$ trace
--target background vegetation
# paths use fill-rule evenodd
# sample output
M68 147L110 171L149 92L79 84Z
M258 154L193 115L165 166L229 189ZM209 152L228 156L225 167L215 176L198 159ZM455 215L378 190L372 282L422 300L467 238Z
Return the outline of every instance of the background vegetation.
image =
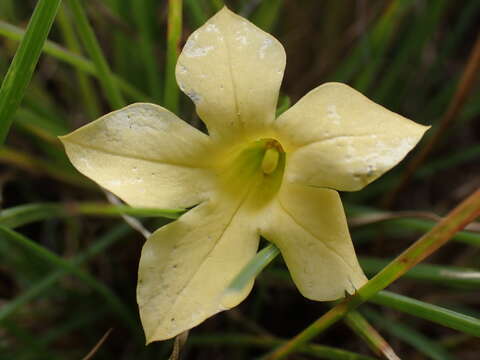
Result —
M82 359L93 349L95 359L166 359L171 354L172 342L155 343L145 348L135 300L136 272L143 236L126 224L119 214L127 213L140 217L150 231L178 215L170 212L137 210L109 204L101 190L71 167L56 136L64 134L113 109L135 101L149 101L163 105L198 126L199 122L189 99L178 91L173 73L177 52L189 34L224 5L221 0L88 0L50 0L28 1L0 0L0 76L4 79L0 94L0 142L9 134L0 154L0 359ZM301 0L231 0L226 5L273 34L285 45L288 61L280 104L284 109L314 87L326 81L345 81L377 102L420 123L434 125L428 136L401 165L359 193L343 194L356 249L366 273L372 277L478 187L480 183L480 95L476 78L480 61L480 1L414 0ZM480 225L473 222L468 230L456 234L448 244L403 275L385 291L372 290L371 299L316 339L316 345L300 348L291 359L479 359L480 347ZM259 357L306 328L313 337L321 332L307 327L333 305L305 300L294 287L279 256L258 278L254 291L240 307L213 317L192 331L182 354L187 359L251 359ZM423 238L441 246L436 234L446 242L459 227L457 212L445 222L454 230L447 232L445 226ZM407 259L403 268L393 268L394 277L381 286L385 286L416 263ZM464 223L474 218L480 208L478 191L472 207ZM422 250L421 257L436 249Z

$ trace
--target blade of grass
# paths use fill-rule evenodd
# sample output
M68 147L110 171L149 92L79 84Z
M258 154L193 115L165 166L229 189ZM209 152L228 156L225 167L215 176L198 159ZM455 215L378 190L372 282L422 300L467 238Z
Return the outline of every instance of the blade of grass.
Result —
M33 241L17 232L0 225L0 239L4 239L6 241L11 241L21 246L27 250L33 255L43 259L56 267L72 274L76 276L89 286L100 294L111 307L124 321L135 333L138 327L137 322L135 318L128 307L126 307L110 289L90 275L77 267L76 265L69 261L65 260L43 247L37 244Z
M448 216L406 250L352 296L345 299L302 331L296 336L267 356L266 359L273 360L284 358L295 349L308 341L334 324L342 318L350 311L369 299L404 274L411 268L424 259L443 245L458 231L464 227L475 218L480 215L480 189L472 194L452 211Z
M377 69L380 65L382 60L381 54L385 52L391 39L400 23L405 15L411 8L413 1L407 0L391 0L381 15L375 22L351 52L344 62L338 67L331 80L338 81L347 82L364 67L365 73L362 78L357 80L357 86L361 85L365 87L363 78L370 78L372 73L376 73Z
M220 10L225 6L223 0L210 0L211 7L213 8L214 12L216 12Z
M45 41L47 37L60 4L62 0L39 0L31 18L24 37L21 42L2 84L0 91L0 145L3 144L10 128L13 115L21 103L23 96L32 76L39 58Z
M398 184L391 192L387 192L382 202L383 206L388 208L393 203L400 192L410 181L417 169L421 166L456 118L464 105L474 87L477 76L480 69L480 33L477 38L474 46L470 53L469 58L457 87L455 94L452 99L445 114L441 119L436 131L430 136L416 156L410 161Z
M50 351L42 344L38 341L37 337L22 328L17 322L13 321L6 321L2 324L9 333L13 335L16 339L20 340L21 346L17 346L17 347L26 349L26 352L31 356L28 358L33 359L34 357L38 358L38 353L43 355L42 359L60 360L61 358ZM21 355L25 356L25 351L21 351L22 355L18 354L14 355L11 358L7 356L3 358L6 354L2 351L2 359L18 359Z
M89 117L93 119L100 117L101 112L100 104L93 85L89 78L83 72L76 68L75 74L82 99ZM67 47L74 53L81 54L81 47L73 28L71 20L64 6L62 6L59 11L57 21Z
M379 355L383 355L384 358L390 360L401 360L396 354L393 349L379 333L368 322L361 314L355 311L352 311L346 315L345 320L346 324L365 341L370 348L375 354Z
M179 109L179 89L176 83L175 70L177 60L179 53L179 45L182 33L182 0L168 0L168 20L167 39L166 60L165 77L164 100L164 106L168 109L177 114Z
M480 2L474 2L476 1L466 3L452 27L448 33L448 37L443 41L436 57L437 61L433 63L426 73L422 75L423 80L429 79L432 86L424 86L416 88L416 97L420 103L426 103L431 93L432 87L444 86L444 70L447 65L447 60L453 58L455 52L465 45L462 39L468 36L469 26L472 26L476 20L476 16L480 8ZM403 94L396 94L399 99L407 97ZM432 117L424 117L428 119Z
M207 20L208 18L204 10L200 1L196 0L185 0L185 7L189 10L188 12L191 16L192 17L193 25L194 28L198 28L204 24Z
M209 334L207 335L192 335L189 339L189 345L194 346L209 346L221 344L239 347L252 347L264 349L269 349L279 345L285 343L285 340L277 338L254 336L239 334ZM341 349L321 345L311 344L302 346L297 349L298 353L314 356L322 359L337 360L375 360L372 357L355 353Z
M176 219L186 210L177 209L134 208L126 205L124 206L114 205L107 203L34 203L27 204L0 210L0 225L13 229L30 223L60 217L60 218L80 215L103 216L115 216L128 215L140 217L161 217L171 219Z
M27 290L0 308L0 323L16 312L20 308L41 295L50 288L62 278L70 273L64 269L59 269L52 272ZM72 265L77 266L82 264L94 257L96 255L104 251L108 248L131 232L130 228L123 224L115 227L106 234L93 243L90 247L75 257L70 261Z
M426 6L422 13L418 14L414 24L407 29L408 33L398 51L395 52L395 57L388 64L388 69L382 77L380 84L376 88L372 98L379 103L385 103L386 99L388 95L398 96L398 88L400 80L405 73L404 69L407 68L407 73L412 65L412 57L422 55L422 49L427 41L434 33L435 29L442 18L451 2L444 0L439 0ZM428 13L427 17L423 12Z
M89 22L81 1L77 0L68 0L68 5L71 10L77 26L80 37L98 72L99 79L105 94L112 109L118 109L126 105L121 93L113 77L109 66L103 54L94 32Z
M418 264L404 275L404 278L424 281L430 283L435 283L440 285L476 289L480 288L480 272L474 269L470 269L446 266L426 264ZM374 275L381 271L384 267L388 265L391 260L368 257L361 257L359 260L363 270L364 270L367 275Z
M381 291L371 297L369 301L376 304L385 306L417 317L422 318L441 325L478 337L480 337L480 320L473 317L438 306L387 291Z
M258 8L253 14L250 20L256 25L262 29L267 32L271 32L275 25L277 21L283 6L284 0L264 0Z
M400 219L395 219L385 220L385 224L391 224L391 227L385 227L385 229L400 229L403 233L406 229L417 230L423 232L429 231L434 227L436 223L430 220L410 218L404 218ZM480 235L477 233L466 231L460 231L453 236L451 240L475 246L480 246ZM369 213L371 214L386 215L386 212L371 208L349 204L345 208L349 217Z
M91 310L87 313L78 314L77 316L73 316L55 327L42 334L41 338L38 339L40 344L46 346L57 341L63 337L67 334L72 332L78 329L79 330L85 327L91 328L93 324L106 315L107 309L98 307Z
M279 253L279 249L273 244L270 244L257 253L257 254L242 270L232 281L227 288L225 292L236 292L240 291L268 265Z
M370 309L362 309L362 313L382 329L399 339L415 348L419 352L434 360L455 360L440 344L432 341L414 328L404 325L397 320L393 321L385 317Z
M399 359L391 347L371 325L359 314L352 311L346 319L348 326L352 328L360 337L366 341L369 346L375 353L384 355L386 359L395 360ZM234 279L227 288L226 293L231 292L236 292L240 291L266 267L279 253L279 249L273 244L270 244L262 249L242 270Z
M162 83L160 71L157 64L157 60L155 54L155 17L153 17L156 12L155 6L156 2L143 1L132 2L133 13L135 21L139 30L139 40L138 38L139 51L145 70L150 94L155 102L161 104L162 94L161 82Z
M52 178L68 184L92 190L98 190L98 187L91 181L83 177L78 176L76 173L68 171L56 165L42 159L37 158L28 153L19 152L7 147L0 148L0 163L6 163L27 171L33 174L46 175Z
M280 95L279 98L277 107L276 111L276 115L277 117L281 115L284 112L289 109L291 105L291 101L290 97L284 95Z
M99 73L92 62L77 54L70 52L54 42L47 40L44 45L43 51L47 54L73 66L74 67L82 71L93 75L99 78ZM118 86L122 89L124 93L128 95L135 100L149 100L148 96L123 79L116 75L112 75L114 78ZM0 20L0 35L4 36L12 40L20 41L25 32L24 30Z
M16 19L16 14L14 4L14 0L5 0L1 2L0 3L0 14L2 14L2 17L8 20L8 21L12 21Z

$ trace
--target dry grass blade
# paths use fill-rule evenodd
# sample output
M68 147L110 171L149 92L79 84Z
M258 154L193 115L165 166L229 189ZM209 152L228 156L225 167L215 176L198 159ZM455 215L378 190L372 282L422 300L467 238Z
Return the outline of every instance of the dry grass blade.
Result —
M457 117L471 92L480 68L480 35L478 35L474 46L471 52L455 94L451 101L447 110L441 120L435 133L429 139L422 149L410 162L400 182L392 192L387 193L386 197L383 199L382 203L385 208L389 208L393 203L400 192L410 181L413 175L429 155L455 119Z
M86 356L81 359L84 360L90 360L104 343L107 339L110 334L113 330L111 327L102 337L92 349Z
M181 355L181 351L186 342L188 338L189 331L186 331L175 337L172 353L170 357L169 356L169 360L179 360Z
M442 217L435 214L431 212L423 211L399 211L397 212L374 212L369 214L361 215L349 218L348 221L350 227L355 227L369 225L385 221L406 218L416 218L434 221L438 222L442 220ZM475 232L480 232L480 223L476 222L473 222L469 224L463 229Z
M390 360L401 360L390 345L374 327L359 313L355 311L353 311L346 315L345 323L365 341L373 352L378 355L385 359Z

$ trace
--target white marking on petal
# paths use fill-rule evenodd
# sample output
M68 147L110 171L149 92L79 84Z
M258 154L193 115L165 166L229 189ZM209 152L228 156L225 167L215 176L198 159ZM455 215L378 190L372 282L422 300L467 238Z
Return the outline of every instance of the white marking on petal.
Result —
M184 48L184 52L187 57L199 57L206 56L210 51L214 49L214 46L212 46L198 47L195 40L189 39L186 44Z
M208 32L216 32L218 33L219 31L218 27L214 24L209 24L207 25L205 30Z
M332 120L333 124L338 125L339 125L341 117L338 113L335 104L333 104L327 106L327 117Z
M194 91L192 90L186 93L186 95L196 104L200 102L203 98L197 93Z
M264 59L265 58L266 50L271 46L273 42L272 39L268 38L265 38L263 41L262 45L259 49L259 55L260 59Z
M186 74L188 72L187 68L183 65L179 64L179 73L182 74Z
M247 40L246 36L240 35L235 38L241 45L245 45L244 46L248 44L248 40Z

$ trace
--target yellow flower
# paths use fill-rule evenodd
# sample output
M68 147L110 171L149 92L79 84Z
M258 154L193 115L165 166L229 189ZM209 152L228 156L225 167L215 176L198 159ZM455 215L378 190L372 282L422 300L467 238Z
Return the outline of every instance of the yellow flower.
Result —
M77 169L133 206L164 208L193 208L177 220L157 230L145 243L140 260L137 295L141 318L148 342L170 338L197 325L214 314L238 305L250 292L254 281L241 291L225 294L229 283L255 255L261 236L277 245L300 292L307 298L321 301L338 299L362 286L367 280L358 264L349 234L338 191L354 191L362 188L398 163L417 143L427 128L382 108L345 84L327 83L313 90L276 120L275 115L278 94L285 66L285 51L277 40L241 17L224 8L190 36L178 60L176 74L179 87L195 102L197 113L206 124L209 136L200 132L160 106L140 103L113 112L62 138L68 156Z

